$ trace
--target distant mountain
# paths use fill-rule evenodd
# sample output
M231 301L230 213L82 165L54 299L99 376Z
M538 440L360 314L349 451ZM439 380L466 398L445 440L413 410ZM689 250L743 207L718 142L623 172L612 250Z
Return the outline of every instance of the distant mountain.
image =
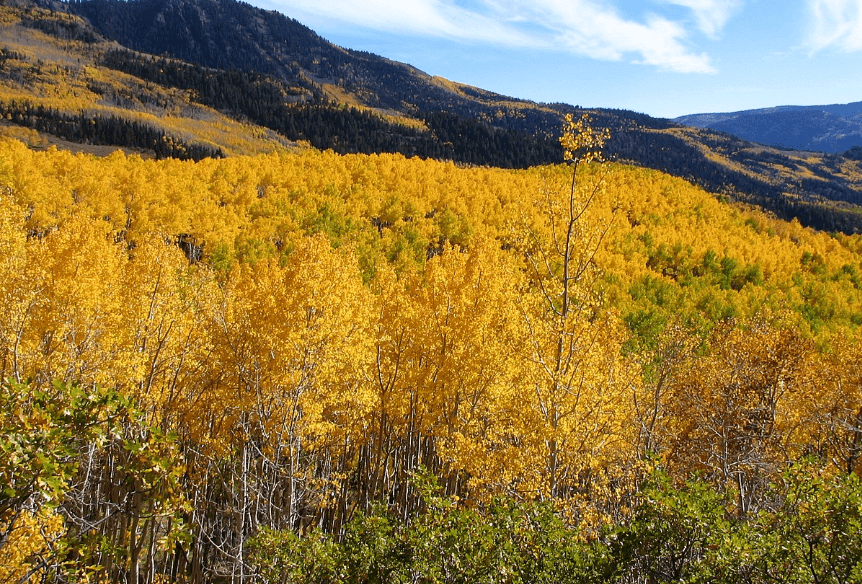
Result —
M6 0L0 6L0 128L18 125L71 142L142 149L160 156L198 157L244 153L301 142L342 153L394 152L467 164L517 168L561 162L562 154L557 138L564 114L590 113L596 125L609 128L613 136L605 149L608 158L677 175L716 194L767 208L784 218L798 218L803 224L822 229L862 233L862 163L857 150L846 156L815 156L763 147L722 131L692 127L630 111L605 109L582 110L567 104L544 104L508 97L426 74L407 64L333 45L293 19L232 0L76 0L68 4L50 0ZM44 94L45 80L57 87L71 84L69 106ZM710 123L732 122L734 114L718 114ZM846 119L851 112L838 110L826 113ZM795 108L777 108L775 113L798 114ZM10 91L3 97L3 82Z
M842 153L854 146L862 146L862 101L853 103L816 106L784 106L727 113L711 113L687 115L673 120L685 125L725 132L759 143L801 150Z

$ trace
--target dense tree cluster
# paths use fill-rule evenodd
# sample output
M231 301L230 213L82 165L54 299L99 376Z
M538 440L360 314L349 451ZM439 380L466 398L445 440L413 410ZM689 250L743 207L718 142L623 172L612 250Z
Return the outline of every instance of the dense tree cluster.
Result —
M494 112L444 85L436 84L427 76L406 65L394 62L369 53L348 50L332 45L295 20L236 1L137 0L130 2L111 0L71 2L70 9L86 18L103 34L129 48L156 55L167 55L206 67L259 72L282 78L290 85L308 87L312 83L299 72L304 71L317 78L324 79L362 98L365 106L401 111L407 106L413 114L442 110L472 118L478 106L489 113ZM514 102L519 101L488 93L484 98ZM545 113L554 131L558 126L558 119Z
M853 146L846 151L843 155L845 157L852 160L862 161L862 147L858 146Z
M199 3L180 0L135 0L131 3L114 0L83 0L69 2L68 6L71 11L85 17L99 31L107 37L131 49L157 55L167 54L182 60L217 69L239 69L277 75L289 74L290 68L284 69L280 57L286 55L291 57L305 51L327 57L339 50L296 21L273 12L258 9L244 2L208 0ZM313 58L309 55L302 59L302 64Z
M389 156L315 152L181 162L115 154L103 159L56 151L34 152L11 140L0 141L0 346L2 475L11 486L0 494L0 564L7 578L99 575L111 581L400 581L641 581L645 578L816 582L856 566L859 487L862 385L857 366L862 320L862 247L858 236L830 236L757 214L741 213L682 181L657 172L618 165L587 164L606 137L571 118L563 145L572 164L513 172Z
M424 120L438 142L442 144L442 156L438 155L434 158L449 159L470 164L483 165L490 165L503 168L527 168L549 163L560 158L560 149L557 143L548 139L537 139L526 135L500 129L453 114L442 112L436 112L425 115Z
M280 132L291 139L306 140L320 149L331 148L340 153L400 152L409 155L508 168L522 168L559 161L560 151L556 142L548 138L533 138L530 133L548 126L547 116L526 115L516 126L517 132L496 129L487 123L463 117L477 114L464 109L463 115L438 111L425 114L423 118L433 135L387 122L379 117L355 108L344 108L322 101L319 91L306 105L290 106L291 94L301 93L300 88L291 88L274 78L252 73L203 69L172 60L140 57L125 51L113 51L103 61L106 65L162 85L195 90L195 98L206 105L237 115ZM703 140L761 176L734 170L722 163L711 159L689 141L674 135L651 130L665 130L674 126L671 122L623 111L601 110L596 115L597 122L610 129L613 136L608 145L608 157L631 162L680 176L713 192L729 194L772 210L785 219L799 218L803 223L817 228L853 232L860 228L854 212L825 207L817 200L791 199L783 195L788 185L766 179L774 173L771 164L794 165L789 158L763 152L756 155L744 149L745 143L732 136L719 133L704 133ZM860 202L858 191L835 181L830 173L825 179L806 179L797 187L803 195L814 194L836 201Z
M702 134L703 142L740 165L734 168L710 156L691 141L674 134L657 132L621 132L608 142L608 156L613 159L630 162L679 176L709 191L754 204L771 211L785 220L797 219L805 225L824 230L857 233L862 229L855 206L862 204L862 197L857 186L837 177L835 173L814 164L804 166L805 174L819 174L823 176L790 181L777 170L775 166L798 170L798 163L788 157L763 151L755 152L747 148L748 144L733 136L717 133ZM851 203L854 207L848 208L837 205L825 205L823 200Z
M395 152L476 164L515 168L551 163L559 159L559 148L548 136L555 129L562 114L573 110L570 106L558 105L542 109L516 108L508 115L498 115L505 110L493 105L503 97L469 88L458 88L475 100L457 99L435 87L415 86L416 80L397 65L364 53L353 55L370 70L361 75L370 81L357 90L377 97L404 86L404 90L390 99L377 100L375 106L400 108L407 102L434 132L436 140L415 135L399 136L408 130L390 127L356 109L347 108L334 115L321 106L289 109L272 100L284 100L285 91L270 91L257 106L253 97L242 97L251 104L240 108L235 102L225 103L226 98L207 90L198 94L207 105L244 115L253 121L282 132L292 139L307 139L318 148L332 148L341 153ZM710 158L688 139L664 132L676 124L623 110L597 110L596 121L613 132L608 145L608 158L628 161L683 177L713 192L726 194L767 208L786 219L799 218L804 224L823 229L856 232L860 227L856 212L821 204L821 198L859 205L859 190L836 179L836 173L812 165L813 172L826 173L825 179L807 179L793 185L773 169L776 163L787 168L796 164L787 157L747 149L745 141L721 132L701 131L698 138L747 168L746 173ZM200 89L206 82L192 84L194 69L162 60L150 63L147 79L170 86ZM317 75L349 86L348 81L357 77L344 71L357 66L347 53L337 51L329 56L330 69L322 70L317 59L314 64L300 61ZM114 53L108 60L109 65L139 75L143 60L126 53ZM279 83L273 79L262 84L260 76L251 74L252 80L243 82L241 96L259 96L261 88L274 87ZM349 115L357 119L337 121L338 133L330 132L323 120ZM219 78L219 86L233 88L237 82ZM383 140L368 142L369 135L386 136ZM212 80L219 75L207 71L204 75ZM800 196L787 197L788 190Z
M858 145L862 139L862 126L859 119L849 116L834 115L828 111L804 108L764 113L750 113L708 125L712 129L731 133L744 139L785 148L794 148L802 150L815 150L833 153L839 153L854 145Z
M0 69L4 66L7 60L11 59L18 60L22 60L26 58L25 55L12 50L10 50L4 47L0 47Z
M61 12L54 12L49 16L42 14L31 16L27 15L20 21L23 26L39 30L56 38L67 41L76 41L88 44L93 44L103 40L91 27L72 15Z
M127 51L112 51L102 60L105 65L155 83L194 91L194 98L201 103L272 129L293 140L306 140L319 149L331 149L340 153L399 152L406 155L509 168L526 168L560 159L559 147L554 140L532 138L527 135L495 128L484 123L441 112L425 115L424 120L430 132L392 122L366 110L340 106L324 99L319 89L311 93L301 88L290 88L275 78L236 70L227 71L206 69L163 58L158 59L141 57Z
M322 92L312 84L312 92L304 87L292 87L274 77L238 69L214 69L197 66L173 59L136 54L130 51L117 49L106 52L99 61L101 65L133 75L140 79L168 87L193 91L196 100L213 108L245 116L252 120L266 119L279 113L285 104L292 101L325 102Z
M74 142L110 145L144 149L154 152L157 158L176 158L182 160L200 160L207 157L224 157L219 148L201 144L190 144L166 134L145 123L115 116L89 115L83 113L72 115L40 105L34 105L28 101L19 102L11 101L6 103L0 102L0 116L13 123L57 136Z

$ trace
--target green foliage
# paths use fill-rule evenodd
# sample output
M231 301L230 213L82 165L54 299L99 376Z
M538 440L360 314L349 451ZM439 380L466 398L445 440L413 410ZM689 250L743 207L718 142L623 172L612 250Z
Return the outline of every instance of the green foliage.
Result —
M649 306L648 308L635 310L624 317L624 321L631 334L623 348L625 352L635 354L655 350L659 344L661 335L668 323L668 318L665 313Z
M790 581L817 584L842 584L862 582L862 482L857 474L843 474L831 477L823 475L821 468L808 464L802 464L785 472L783 488L777 492L783 499L782 511L772 514L762 513L754 523L759 533L762 548L757 566L763 581Z
M160 542L153 541L153 548L170 549L189 540L190 534L182 515L188 508L180 483L184 471L173 444L174 438L147 424L129 401L115 390L54 382L48 389L38 389L29 384L4 381L0 388L0 550L7 558L10 551L2 548L13 539L25 514L45 518L49 512L55 512L67 519L66 529L57 537L45 535L45 542L38 546L40 557L30 557L36 569L70 576L106 564L103 558L110 557L121 565L126 565L130 555L128 535L116 539L109 529L81 531L76 527L93 520L86 515L86 502L94 493L78 490L77 478L86 454L111 456L117 461L116 474L107 480L117 494L127 489L139 499L147 501L146 511L128 507L117 514L138 522L135 513L143 511L147 518L164 523Z
M467 218L459 215L451 210L447 208L435 214L434 221L435 225L439 233L441 243L449 243L459 246L464 246L468 243L471 231L471 227Z
M666 280L650 275L645 275L643 278L633 283L630 288L629 292L633 300L638 301L644 300L661 308L666 308L671 309L675 307L678 299L679 291L673 284Z
M406 582L429 584L547 584L607 582L616 569L603 543L582 541L576 530L566 527L556 513L552 503L499 498L480 508L464 507L457 498L440 496L434 477L421 473L414 479L423 496L422 511L407 524L396 520L382 507L374 507L370 513L358 513L346 526L339 544L316 529L301 537L289 532L262 530L250 543L253 565L265 582L284 584L346 582L357 584L376 584Z
M345 527L340 553L340 572L341 580L353 584L380 584L404 582L405 564L406 556L402 541L399 536L397 523L379 507L369 514L360 512Z
M425 584L562 583L637 582L711 584L789 582L809 584L843 584L862 581L862 481L855 475L823 476L817 467L802 464L785 474L782 482L772 484L775 507L747 517L734 513L734 492L722 492L696 477L678 486L664 470L656 469L641 486L631 516L618 525L609 527L599 540L586 540L560 520L551 503L499 498L479 508L464 507L456 498L440 496L433 478L420 475L417 482L423 492L423 509L409 524L400 522L378 506L368 514L359 513L346 525L340 543L315 529L304 536L264 529L251 541L252 562L263 581L287 584L345 582L357 583L418 582Z
M645 578L653 582L714 582L716 575L716 553L724 539L733 537L735 525L726 513L727 500L708 484L697 479L690 480L677 489L671 478L661 469L655 471L642 488L638 505L631 520L614 531L611 538L611 553L622 570L633 578Z
M304 229L306 235L313 235L319 233L324 233L329 239L333 247L337 248L344 243L346 237L350 235L355 229L351 219L334 208L328 203L324 203L312 214L304 220Z
M234 261L232 250L230 245L224 241L220 241L214 245L208 256L208 263L216 272L227 273L233 265Z
M797 305L796 309L808 322L813 330L817 331L825 326L835 318L838 308L838 301L831 289L822 282L813 282L809 281L800 286L800 293L802 302Z
M270 241L266 241L259 238L249 237L238 237L235 242L235 254L238 262L254 265L259 261L277 256L278 251L275 245ZM220 256L213 260L216 270L223 265L223 261Z
M817 276L823 276L827 271L827 266L824 258L819 253L813 253L809 251L805 251L802 255L800 262L805 270Z
M54 509L61 504L70 481L77 471L79 450L88 442L103 443L110 435L122 413L129 405L116 391L97 389L88 390L79 386L56 382L48 389L34 391L29 384L4 381L0 385L0 484L4 485L0 497L0 517L5 518L16 514L26 507L37 508L43 506ZM7 529L15 528L13 523Z
M338 581L337 563L338 545L326 534L316 529L301 537L290 531L282 531L264 528L249 542L250 562L256 568L256 573L264 582L282 584L317 583L321 584Z
M417 266L422 266L427 259L428 249L429 245L418 229L412 226L408 226L400 233L395 236L386 253L386 260L400 270L402 270Z
M610 553L623 575L621 581L679 582L719 584L789 582L804 584L844 584L862 581L862 482L856 474L824 476L821 468L808 464L802 464L785 473L783 480L772 484L773 508L748 517L734 513L733 492L720 492L696 477L677 487L663 470L656 470L642 488L639 500L630 521L609 531Z

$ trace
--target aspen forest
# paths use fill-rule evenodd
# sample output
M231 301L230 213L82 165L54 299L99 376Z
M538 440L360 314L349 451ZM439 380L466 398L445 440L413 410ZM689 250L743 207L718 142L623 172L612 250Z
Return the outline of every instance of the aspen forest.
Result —
M858 370L862 316L862 240L857 236L819 232L735 205L661 172L600 161L607 133L569 116L561 140L568 163L521 170L469 167L393 154L347 155L311 150L246 157L150 160L118 151L104 158L49 149L37 152L12 139L0 140L0 477L0 582L512 582L858 582L862 577L862 372Z

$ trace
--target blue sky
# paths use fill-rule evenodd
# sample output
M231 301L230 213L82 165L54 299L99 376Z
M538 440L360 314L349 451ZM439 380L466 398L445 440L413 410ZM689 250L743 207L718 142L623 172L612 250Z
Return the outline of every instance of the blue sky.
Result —
M251 0L260 7L276 10L305 24L331 42L347 48L367 51L415 66L425 72L511 96L545 102L564 102L580 106L624 108L666 118L702 112L723 112L781 105L813 105L862 101L862 0L539 0Z

